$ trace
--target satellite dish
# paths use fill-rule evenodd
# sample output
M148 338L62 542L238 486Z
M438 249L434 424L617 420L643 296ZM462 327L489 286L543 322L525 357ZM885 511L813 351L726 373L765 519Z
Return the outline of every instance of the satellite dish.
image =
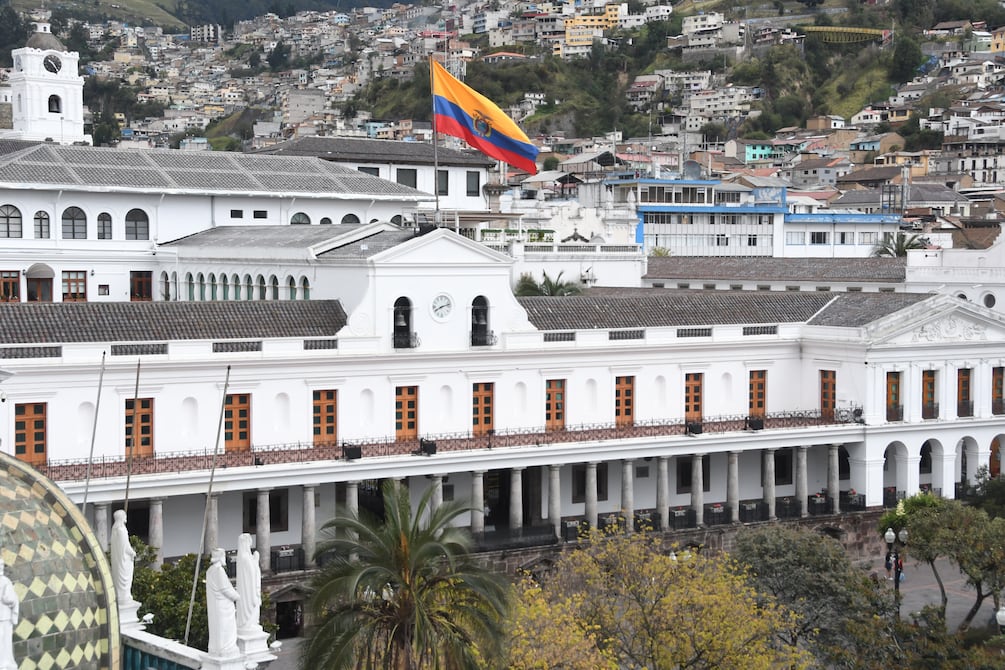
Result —
M683 164L683 175L685 179L696 180L702 178L702 171L701 164L694 160L688 159Z

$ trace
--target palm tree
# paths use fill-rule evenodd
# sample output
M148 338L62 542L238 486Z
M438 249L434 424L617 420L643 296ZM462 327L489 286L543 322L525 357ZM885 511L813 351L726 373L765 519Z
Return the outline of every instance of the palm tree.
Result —
M383 487L385 519L381 521L364 512L339 515L324 524L316 556L325 566L313 583L309 605L314 624L301 655L302 667L320 670L362 670L472 669L482 667L500 653L508 590L504 579L473 560L470 553L472 538L465 529L452 525L452 521L471 508L458 502L447 502L433 509L431 487L413 510L407 488L389 480Z
M872 256L879 257L905 257L909 249L924 249L929 241L917 234L907 234L899 232L895 235L889 234L885 234L881 241L875 245L872 252Z
M580 286L573 282L564 282L561 278L565 271L560 271L553 280L544 270L541 283L536 282L530 274L521 274L514 291L515 295L520 296L558 296L579 295L582 290Z

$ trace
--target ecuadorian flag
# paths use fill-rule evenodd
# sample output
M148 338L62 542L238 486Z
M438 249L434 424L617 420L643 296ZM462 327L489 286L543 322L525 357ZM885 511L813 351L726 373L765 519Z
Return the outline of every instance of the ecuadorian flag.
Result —
M487 155L532 174L537 174L536 158L538 150L519 127L490 100L456 79L436 61L431 60L432 71L434 111L437 131L466 140L469 145Z

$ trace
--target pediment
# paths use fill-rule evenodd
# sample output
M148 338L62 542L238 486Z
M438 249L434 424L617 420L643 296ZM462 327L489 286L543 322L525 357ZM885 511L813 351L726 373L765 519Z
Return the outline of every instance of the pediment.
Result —
M1005 343L1005 323L1000 316L985 309L957 304L945 310L935 309L926 313L905 315L901 312L891 315L872 334L873 344L884 344L922 346L934 344L950 344L996 342Z
M461 266L511 264L512 259L481 244L472 241L447 229L439 229L420 236L373 256L372 261L376 266L413 265L433 265L438 266L457 265Z

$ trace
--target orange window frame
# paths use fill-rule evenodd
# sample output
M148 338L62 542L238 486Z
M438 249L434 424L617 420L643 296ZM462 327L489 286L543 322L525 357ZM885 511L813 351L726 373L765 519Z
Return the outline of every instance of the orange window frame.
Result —
M224 417L224 439L226 452L247 452L251 450L250 421L251 417L250 394L228 394L226 397Z
M494 383L473 383L472 388L472 435L477 436L483 436L494 430Z
M15 457L20 460L34 466L46 465L47 461L47 403L20 403L15 405Z
M766 370L749 370L748 399L748 411L750 416L764 418L766 411Z
M820 370L820 407L822 416L827 419L833 419L836 407L836 370Z
M152 457L154 453L153 428L154 414L153 416L154 398L139 398L137 402L130 398L125 400L125 442L127 450L127 457L137 458L142 457ZM139 434L137 439L133 440L133 430L135 425L139 425ZM138 403L138 408L134 408Z
M634 376L616 376L615 381L615 422L617 427L626 427L634 425L634 384L635 380Z
M565 392L566 380L562 379L546 380L545 409L545 427L546 431L554 431L563 430L566 425L566 403Z
M685 421L702 421L702 401L703 373L685 373Z
M312 407L313 419L313 446L322 446L333 445L337 443L337 390L315 390L312 395L313 403Z
M403 386L395 389L395 434L397 442L418 439L418 386Z

